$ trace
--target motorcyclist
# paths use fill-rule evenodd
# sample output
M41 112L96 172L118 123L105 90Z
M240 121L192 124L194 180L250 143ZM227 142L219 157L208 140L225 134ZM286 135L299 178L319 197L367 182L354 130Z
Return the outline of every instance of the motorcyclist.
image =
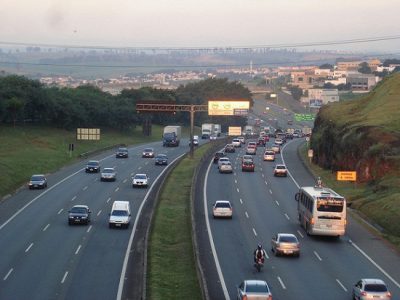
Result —
M320 188L322 188L322 181L321 177L318 177L316 181L316 186Z
M258 244L257 248L254 252L254 262L257 263L258 259L261 259L261 261L263 264L266 256L266 253L261 244Z

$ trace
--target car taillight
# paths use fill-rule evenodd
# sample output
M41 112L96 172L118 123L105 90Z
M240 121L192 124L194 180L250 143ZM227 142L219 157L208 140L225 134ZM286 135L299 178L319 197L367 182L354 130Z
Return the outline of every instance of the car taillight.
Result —
M310 223L312 225L316 224L315 223L315 222L314 218L311 218Z
M272 295L269 295L268 298L268 300L272 300Z
M242 300L247 300L247 296L245 294L243 297L242 295Z
M368 294L364 291L363 291L359 294L362 296L366 296Z
M387 292L387 297L391 298L392 297L391 292Z

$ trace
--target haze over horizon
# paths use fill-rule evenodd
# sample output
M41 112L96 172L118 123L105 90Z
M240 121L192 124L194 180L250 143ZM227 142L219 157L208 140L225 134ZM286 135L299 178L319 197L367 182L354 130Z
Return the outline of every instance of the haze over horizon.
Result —
M400 5L399 0L367 1L350 1L340 0L321 3L317 0L232 0L228 1L214 0L195 1L191 0L138 0L134 1L124 0L39 0L34 2L26 0L3 0L0 9L0 42L86 46L133 47L240 47L285 44L292 45L299 43L315 43L329 41L338 41L389 36L396 36L400 31L400 23L396 21ZM311 46L304 49L400 53L400 37L398 39L374 42L319 46Z

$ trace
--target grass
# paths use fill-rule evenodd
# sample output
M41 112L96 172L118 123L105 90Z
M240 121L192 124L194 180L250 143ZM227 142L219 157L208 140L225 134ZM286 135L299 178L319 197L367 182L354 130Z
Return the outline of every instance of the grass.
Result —
M129 132L122 132L110 130L101 130L101 139L98 141L77 141L75 137L75 132L52 128L36 126L18 126L16 127L1 125L0 130L1 141L0 146L0 172L1 176L0 187L0 198L14 191L19 187L28 182L31 175L35 173L42 173L47 174L55 171L64 166L80 160L79 154L120 144L133 145L157 141L161 141L162 131L162 127L153 125L152 130L152 135L148 137L143 136L141 130L141 126L137 127ZM74 150L70 158L68 147L70 143L74 143ZM188 137L188 129L184 127L183 135Z
M367 218L369 222L379 226L381 228L380 233L396 247L400 252L400 221L400 208L398 199L400 199L400 189L398 186L398 178L386 179L391 182L387 182L388 189L381 192L377 192L374 187L366 183L361 184L357 184L349 182L336 181L336 173L322 168L317 165L310 162L307 156L308 146L305 144L299 149L301 158L315 176L316 177L320 176L324 184L345 197L351 205L351 208L355 209L363 218Z
M155 213L153 226L149 240L147 293L149 299L201 299L201 292L196 271L196 264L193 251L191 226L190 203L190 194L193 174L195 169L203 155L204 155L211 145L207 144L195 150L194 160L186 158L181 161L168 178L160 196L159 205Z

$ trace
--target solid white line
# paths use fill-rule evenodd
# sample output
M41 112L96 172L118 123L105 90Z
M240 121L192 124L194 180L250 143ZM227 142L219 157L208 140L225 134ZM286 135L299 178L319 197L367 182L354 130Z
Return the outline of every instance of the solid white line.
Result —
M257 236L257 233L255 229L253 228L252 228L254 235Z
M280 205L278 201L276 199L275 201L278 206Z
M246 210L245 214L248 219L249 217L249 216Z
M162 171L157 177L154 181L151 186L148 190L137 212L134 224L132 229L127 248L126 249L125 256L120 277L119 282L117 296L116 300L121 300L123 288L125 280L125 276L128 263L129 256L131 252L131 248L138 224L140 215L143 208L151 192L161 176L169 169L172 164L186 154L184 153L177 157L165 168Z
M111 197L110 197L106 200L106 204L107 202L108 204L111 199Z
M281 158L283 164L286 165L283 155L284 154L284 150L288 144L289 144L293 141L289 141L289 142L285 144L282 148L282 150L280 154ZM291 174L288 168L287 171L290 177L293 181L297 188L300 188L300 186Z
M25 251L25 253L29 251L33 245L33 243L31 243L27 248Z
M347 292L348 291L346 287L341 283L339 279L336 279L337 283L341 286L344 291Z
M272 190L270 189L269 188L269 193L272 194Z
M301 238L305 238L304 237L300 230L297 230L297 232L300 236Z
M77 248L76 252L75 250L75 254L76 256L79 252L81 248L81 246L80 244Z
M127 181L127 179L125 179L124 178L123 183L126 183Z
M61 281L61 285L62 284L65 282L66 278L68 275L68 271L66 271Z
M101 214L102 210L99 210L99 213L98 211L97 216L99 216Z
M321 261L322 261L322 259L316 251L313 251L313 252L317 258Z
M236 189L239 194L239 188L236 188Z
M280 283L282 287L282 289L286 289L286 287L283 282L281 278L278 276L277 278Z
M241 198L239 199L241 204L243 204L243 202Z
M74 196L71 200L72 201L74 201L77 197L78 196Z
M47 224L43 229L42 231L46 231L50 225L51 224Z
M92 227L92 226L91 224L87 230L87 234L88 233L91 231Z
M290 220L290 218L287 214L286 212L285 214L284 214L287 219Z
M88 186L85 186L83 189L83 191L87 190L88 188Z
M371 258L359 247L354 243L351 241L353 240L349 240L349 243L354 247L366 258L379 270L391 281L399 288L400 288L400 284L393 278L381 267Z
M226 284L223 276L221 267L219 261L215 246L212 233L210 226L208 209L206 192L207 188L208 175L210 171L211 165L211 161L210 163L206 173L205 179L205 183L203 187L204 213L206 224L208 234L211 248L213 256L219 279L225 299L228 300L230 299Z
M60 213L64 210L62 209L60 209L57 214L62 214Z
M13 268L11 268L8 272L3 279L3 281L7 280L7 279L13 271Z
M118 186L115 190L115 192L118 192L119 191L119 187Z

